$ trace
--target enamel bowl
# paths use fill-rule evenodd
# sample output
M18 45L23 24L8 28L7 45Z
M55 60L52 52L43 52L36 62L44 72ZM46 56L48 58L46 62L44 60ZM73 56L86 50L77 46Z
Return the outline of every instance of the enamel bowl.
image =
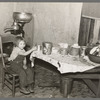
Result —
M100 56L96 56L91 54L88 55L89 60L95 63L100 63Z

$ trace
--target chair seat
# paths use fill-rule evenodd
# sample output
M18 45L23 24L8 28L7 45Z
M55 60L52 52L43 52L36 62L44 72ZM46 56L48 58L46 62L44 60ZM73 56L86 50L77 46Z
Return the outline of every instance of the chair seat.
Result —
M3 57L9 57L9 55L5 53L3 53ZM0 53L0 57L1 59L1 55Z
M9 74L13 76L18 76L18 74L17 74L13 71L12 70L10 67L6 67L5 69L4 67L4 71Z

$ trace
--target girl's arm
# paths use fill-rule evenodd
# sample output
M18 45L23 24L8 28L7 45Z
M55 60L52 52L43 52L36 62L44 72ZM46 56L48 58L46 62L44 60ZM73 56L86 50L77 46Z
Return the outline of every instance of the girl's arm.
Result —
M8 61L12 61L11 60L13 61L18 55L19 49L18 48L14 47L12 52L9 58L8 57Z
M34 51L38 48L34 47L33 48L27 51L23 51L19 52L19 55L27 56L28 55L33 51Z
M27 69L27 64L26 66L27 63L26 56L23 61L23 68L26 69Z
M27 63L26 56L23 61L23 65L26 65Z

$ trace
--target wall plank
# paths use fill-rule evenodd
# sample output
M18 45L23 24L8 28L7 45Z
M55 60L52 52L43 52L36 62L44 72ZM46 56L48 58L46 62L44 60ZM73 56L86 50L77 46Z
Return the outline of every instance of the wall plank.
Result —
M80 46L85 46L88 42L89 30L90 32L91 19L83 17L82 16L80 26L79 37L79 41L78 42Z

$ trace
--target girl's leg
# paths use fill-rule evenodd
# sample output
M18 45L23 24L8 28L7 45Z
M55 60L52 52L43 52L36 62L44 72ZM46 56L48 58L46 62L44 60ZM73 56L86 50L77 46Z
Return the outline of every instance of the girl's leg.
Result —
M20 69L19 75L20 83L20 88L22 89L19 91L25 94L29 94L30 92L30 91L26 89L27 84L28 86L27 79L27 74L25 70L24 69Z
M29 68L29 66L26 71L27 75L27 78L28 88L30 92L34 92L34 74L32 70L33 70L33 68Z
M33 69L29 67L25 70L27 77L26 75L27 80L27 84L31 84L34 83L34 74L32 70Z
M12 61L11 64L11 70L12 70L19 75L20 83L20 89L21 87L20 92L21 92L25 94L29 94L30 92L30 91L26 89L27 84L28 86L27 79L27 75L24 69L23 70L23 65L21 61L16 58L17 60L16 61ZM21 60L22 60L22 59L21 58Z
M24 69L20 69L20 72L18 72L20 81L20 86L23 87L27 86L27 77L26 79L27 75L25 71L24 70Z

